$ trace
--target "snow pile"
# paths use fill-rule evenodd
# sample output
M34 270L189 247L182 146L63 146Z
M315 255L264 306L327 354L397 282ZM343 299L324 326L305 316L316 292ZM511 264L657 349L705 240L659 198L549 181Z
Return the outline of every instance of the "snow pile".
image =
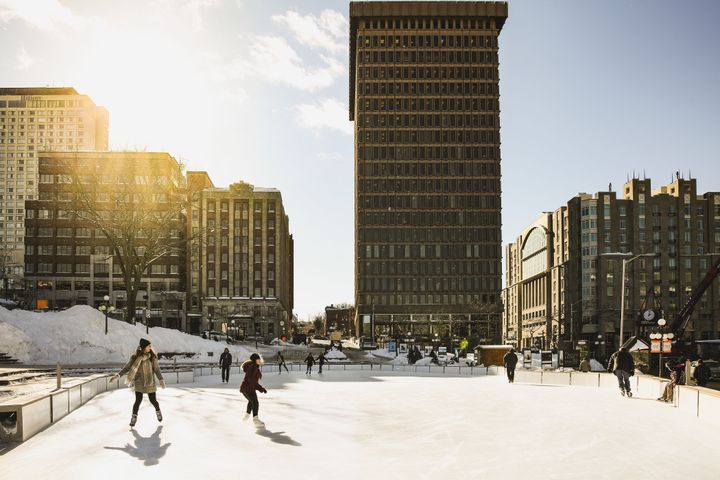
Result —
M329 360L338 361L342 361L347 360L347 356L343 353L337 349L333 349L326 353L325 354L325 358Z
M192 361L218 363L220 355L227 346L235 359L247 358L250 353L247 349L186 334L177 330L158 327L151 328L148 335L144 325L132 325L122 321L108 319L108 335L104 335L105 315L89 306L76 306L64 311L39 313L20 310L10 311L0 307L0 351L5 352L27 364L53 364L57 362L69 364L125 363L136 350L140 337L149 339L158 353L193 353Z
M601 363L594 359L590 359L589 364L590 362L591 371L596 372L605 372L605 368Z
M396 356L395 352L389 352L388 349L384 348L380 348L378 349L369 351L369 355L380 358L385 359L394 359L397 357Z

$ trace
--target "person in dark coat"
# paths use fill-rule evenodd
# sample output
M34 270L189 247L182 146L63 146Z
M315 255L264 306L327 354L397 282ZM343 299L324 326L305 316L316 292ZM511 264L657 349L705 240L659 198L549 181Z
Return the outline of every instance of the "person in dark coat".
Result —
M635 366L634 365L634 360L632 356L625 347L621 347L613 356L609 363L609 367L618 379L620 391L623 396L633 397L630 386L630 377L634 375Z
M439 359L437 354L434 349L433 349L430 354L431 358L431 363L438 365L439 365Z
M230 368L232 364L232 356L230 353L228 348L225 348L219 359L219 363L221 367L221 373L222 383L229 383L229 376Z
M157 419L161 422L163 418L156 396L157 386L155 380L156 376L162 388L166 387L165 382L160 370L157 354L155 352L150 341L144 338L139 340L139 345L136 351L131 357L128 363L118 373L111 376L108 381L112 383L122 376L127 374L126 384L135 390L135 402L133 406L130 427L134 427L137 421L137 415L143 398L143 394L147 394L150 402L155 408Z
M257 395L257 391L267 394L267 390L259 384L262 374L260 368L263 362L262 359L258 353L253 353L248 360L243 363L241 368L245 374L243 381L240 387L240 391L248 401L246 412L245 419L249 418L251 412L253 416L253 421L257 427L263 427L264 423L258 418L259 407L259 403Z
M278 351L277 356L277 360L279 371L278 375L279 374L281 374L281 371L283 367L285 368L286 372L290 373L289 372L284 357L282 354L282 352Z
M515 370L518 360L517 356L513 347L503 356L503 362L506 372L509 383L514 383L514 376Z
M322 374L322 370L325 363L327 363L327 360L324 353L321 353L317 359L319 367L319 374Z
M315 359L313 358L312 353L308 353L308 355L305 359L304 362L307 364L306 373L307 374L311 375L312 371L312 367L315 363Z
M694 371L693 376L698 385L703 387L707 385L711 377L711 372L709 367L704 362L701 357L698 361Z

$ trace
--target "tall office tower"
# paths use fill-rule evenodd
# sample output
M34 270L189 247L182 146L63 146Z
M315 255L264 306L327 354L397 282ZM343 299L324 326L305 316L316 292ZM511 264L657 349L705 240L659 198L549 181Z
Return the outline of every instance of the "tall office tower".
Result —
M501 213L498 63L498 37L508 14L506 2L422 2L350 2L350 120L355 120L355 297L362 336L373 338L407 336L419 341L438 340L444 343L465 335L483 343L498 339L501 304Z
M293 303L293 237L289 231L289 219L285 211L281 192L273 188L261 188L242 182L233 183L228 188L216 188L205 171L193 171L187 173L189 190L188 253L188 332L200 333L201 329L222 330L234 336L261 336L270 340L288 333L291 326Z
M35 199L37 194L38 173L37 160L39 151L63 151L108 150L108 111L103 107L99 107L86 95L81 95L73 88L0 88L0 244L4 248L0 252L0 262L10 270L12 285L8 285L8 290L20 292L22 287L23 243L25 234L24 225L24 201ZM4 292L7 296L12 296L12 292Z

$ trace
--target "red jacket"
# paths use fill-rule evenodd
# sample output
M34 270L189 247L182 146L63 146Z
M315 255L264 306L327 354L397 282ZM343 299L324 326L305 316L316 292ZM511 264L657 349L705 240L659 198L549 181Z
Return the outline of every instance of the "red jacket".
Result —
M256 390L264 393L268 392L259 383L262 376L259 366L248 360L242 364L242 370L245 372L245 376L240 388L240 393L249 393Z

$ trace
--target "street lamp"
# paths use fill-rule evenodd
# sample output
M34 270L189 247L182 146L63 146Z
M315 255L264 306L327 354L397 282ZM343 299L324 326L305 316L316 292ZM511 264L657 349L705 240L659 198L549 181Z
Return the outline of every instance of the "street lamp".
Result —
M108 314L114 312L114 306L108 304L110 299L108 295L103 296L104 303L99 306L98 309L105 314L105 335L109 334L108 333Z
M626 257L631 256L631 258L623 258L622 268L621 295L621 305L620 328L620 335L619 346L622 346L624 342L624 323L625 301L626 266L635 260L642 257L655 257L659 255L654 253L641 254L633 256L632 251L627 253L612 253L602 254L602 256L622 256Z

